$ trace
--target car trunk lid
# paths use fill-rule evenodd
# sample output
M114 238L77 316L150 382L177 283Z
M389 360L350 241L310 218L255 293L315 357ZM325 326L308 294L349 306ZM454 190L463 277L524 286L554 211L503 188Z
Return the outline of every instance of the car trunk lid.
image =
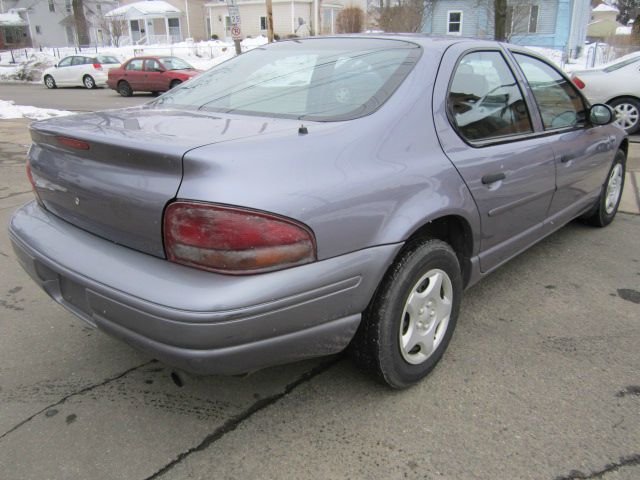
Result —
M62 117L32 124L31 131L33 142L29 155L31 171L38 196L46 209L76 226L122 245L164 258L162 235L162 217L165 206L177 193L183 175L182 158L187 151L203 145L270 133L281 128L292 128L287 121L270 120L247 117L240 119L223 118L217 115L186 111L142 107Z

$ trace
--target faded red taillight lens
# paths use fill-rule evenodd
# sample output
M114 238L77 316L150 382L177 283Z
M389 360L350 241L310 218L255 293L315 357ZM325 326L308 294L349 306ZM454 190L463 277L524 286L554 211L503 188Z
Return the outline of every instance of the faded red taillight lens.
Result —
M83 150L89 150L91 146L87 142L69 137L57 136L56 139L58 143L64 146L76 149Z
M166 256L170 261L210 271L229 274L247 274L262 273L286 268L311 262L316 259L315 239L310 229L292 220L271 214L246 209L195 202L178 201L169 205L165 210L163 227Z
M573 83L580 89L584 89L586 85L585 84L579 77L575 76L572 79Z
M38 194L38 193L31 169L31 166L29 161L27 157L26 168L26 174L29 181L32 187L32 190L35 196L38 203L42 205L42 202Z
M102 65L99 63L94 63L93 66L94 69L98 70L102 70Z

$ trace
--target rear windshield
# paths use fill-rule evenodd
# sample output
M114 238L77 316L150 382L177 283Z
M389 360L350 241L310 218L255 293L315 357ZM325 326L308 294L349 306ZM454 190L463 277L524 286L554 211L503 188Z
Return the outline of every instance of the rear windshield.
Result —
M161 57L160 60L163 64L167 70L178 70L193 69L193 67L186 62L176 57Z
M365 116L379 108L393 93L411 70L420 56L421 48L413 43L395 40L342 38L338 39L315 39L286 41L255 49L221 64L158 99L155 104L177 106L190 109L229 113L322 121L348 120Z
M633 63L640 61L640 56L636 56L619 62L611 65L610 66L603 69L605 72L609 73L613 71L617 70Z
M122 63L119 60L112 56L98 56L94 59L95 63L106 64L118 64Z

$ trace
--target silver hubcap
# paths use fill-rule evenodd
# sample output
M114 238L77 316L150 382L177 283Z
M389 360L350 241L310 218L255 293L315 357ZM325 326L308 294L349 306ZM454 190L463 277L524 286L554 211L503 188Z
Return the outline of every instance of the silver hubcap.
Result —
M51 77L47 77L46 81L46 85L49 87L52 87L53 85L53 79Z
M614 110L616 114L616 119L615 123L623 128L628 129L634 127L637 123L640 116L640 112L638 110L634 105L626 103L615 106Z
M420 364L427 360L439 346L443 339L447 329L451 313L453 297L453 288L449 276L443 271L439 269L434 269L427 272L413 287L406 301L400 324L399 341L400 350L404 359L411 364Z
M605 212L609 215L614 211L618 203L621 194L622 188L623 169L622 165L618 163L613 169L611 173L607 184L605 206Z
M93 81L90 77L86 77L84 82L86 87L89 88L91 88L93 85Z

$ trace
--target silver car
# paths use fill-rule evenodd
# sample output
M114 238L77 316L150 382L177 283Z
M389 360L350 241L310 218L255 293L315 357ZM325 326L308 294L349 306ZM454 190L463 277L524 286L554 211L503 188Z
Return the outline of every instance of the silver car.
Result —
M350 349L359 363L392 387L403 388L420 380L435 366L452 338L463 290L571 220L581 216L596 226L607 226L616 214L624 178L628 143L607 105L590 105L564 74L538 56L517 46L458 38L438 39L419 36L355 36L282 41L236 57L142 107L64 117L32 124L27 169L37 200L19 209L11 219L10 236L21 265L50 296L81 319L171 365L199 373L234 374Z

